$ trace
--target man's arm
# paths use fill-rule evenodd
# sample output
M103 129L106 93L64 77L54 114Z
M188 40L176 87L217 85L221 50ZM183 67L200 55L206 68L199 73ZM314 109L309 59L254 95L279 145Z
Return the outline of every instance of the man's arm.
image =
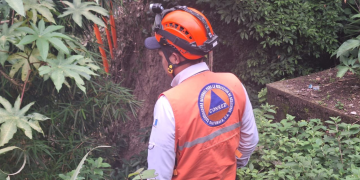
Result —
M168 180L172 178L175 161L175 148L174 150L175 142L175 121L173 112L169 102L165 96L161 96L156 103L154 110L154 120L149 142L148 151L148 169L155 169L155 173L158 173L157 179L162 180Z
M254 116L252 106L247 93L244 87L243 86L246 97L246 102L244 111L242 119L241 134L241 136L238 149L242 154L242 158L237 158L237 167L240 168L246 166L249 160L251 155L255 148L259 140L257 127L256 125Z

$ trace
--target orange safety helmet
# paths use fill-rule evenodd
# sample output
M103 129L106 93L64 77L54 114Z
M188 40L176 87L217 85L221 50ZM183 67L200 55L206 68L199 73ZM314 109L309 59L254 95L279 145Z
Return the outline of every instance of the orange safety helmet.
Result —
M157 12L157 16L155 18L155 25L154 29L155 33L155 37L150 37L145 40L145 46L149 49L158 49L163 46L167 46L169 45L175 47L178 52L187 59L192 60L198 59L202 57L208 53L218 44L217 41L218 37L214 33L210 23L206 17L202 13L195 9L184 6L177 6L171 9L163 10L161 4L154 4L162 8Z

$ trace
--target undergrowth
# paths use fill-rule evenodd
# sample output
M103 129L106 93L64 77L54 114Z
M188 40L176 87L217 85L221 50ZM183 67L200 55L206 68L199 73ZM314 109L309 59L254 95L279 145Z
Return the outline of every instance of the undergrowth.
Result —
M247 167L242 168L237 171L238 178L242 180L257 179L302 179L306 180L311 179L342 179L351 180L360 179L360 148L359 129L360 125L342 123L339 117L332 117L324 122L319 119L315 119L296 121L294 116L289 115L284 119L279 122L273 122L273 116L274 110L272 105L265 104L258 109L254 110L259 131L259 143L251 158Z

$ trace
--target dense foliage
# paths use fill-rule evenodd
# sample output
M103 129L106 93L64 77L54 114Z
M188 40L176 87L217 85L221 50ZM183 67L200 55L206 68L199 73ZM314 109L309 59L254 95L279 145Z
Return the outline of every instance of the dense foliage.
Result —
M278 122L272 122L274 110L272 106L265 104L259 109L255 110L256 119L259 132L259 137L260 141L247 167L237 170L238 179L307 179L360 179L360 166L359 162L360 154L360 140L358 136L360 125L342 123L339 118L332 118L323 122L319 119L311 119L307 121L295 121L293 116L287 114L287 118Z
M0 161L1 165L0 180L4 175L13 173L15 179L67 179L76 168L75 174L88 179L110 177L109 161L114 164L120 162L119 151L126 147L125 138L118 129L122 122L136 115L135 110L139 103L135 101L130 91L119 84L113 83L108 75L102 70L101 57L98 53L99 44L95 42L93 27L94 23L104 26L101 15L107 15L110 1L88 1L75 0L71 2L46 0L0 0L1 29L0 34L0 130L1 135L0 144ZM101 155L105 158L82 160L91 148L103 144L113 146L103 151L113 152L105 154L96 150L90 154ZM76 170L79 163L84 166L81 172ZM23 169L19 174L18 169Z
M345 12L352 18L347 19L347 23L345 26L345 31L346 37L351 39L347 40L340 46L336 52L336 56L340 61L340 65L337 66L338 70L337 77L343 77L346 72L350 71L356 74L360 77L360 61L359 57L360 51L360 37L359 33L360 23L360 0L352 0L347 2L349 4L349 8L345 8Z
M221 61L229 62L226 58L233 58L232 66L237 66L232 70L240 76L242 80L258 84L264 84L287 77L302 75L309 73L315 68L318 68L322 58L326 59L326 63L331 65L328 56L338 48L338 33L342 31L342 26L341 21L344 20L342 5L343 0L325 0L321 1L313 0L259 0L255 1L251 0L238 1L234 0L199 0L196 2L205 5L209 5L211 9L208 13L216 17L220 17L222 24L215 24L216 31L222 39L222 42L227 46L222 48L227 53L220 53L222 56L217 56L216 61Z

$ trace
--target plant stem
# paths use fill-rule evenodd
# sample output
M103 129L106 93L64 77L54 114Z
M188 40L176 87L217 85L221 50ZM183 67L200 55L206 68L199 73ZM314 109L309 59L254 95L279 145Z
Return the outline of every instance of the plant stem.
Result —
M339 149L341 161L342 165L343 163L343 159L341 147L340 137L337 138L339 145Z
M4 71L3 72L0 66L0 74L2 75L13 84L17 86L21 86L20 87L24 85L20 83L15 80L7 75Z
M14 20L14 16L15 14L13 9L12 12L11 25L12 25Z
M27 82L28 82L29 76L31 72L31 70L28 70L28 74L27 74L25 82L23 88L20 102L20 107L23 99L23 98L26 86Z
M343 163L343 159L341 147L340 136L340 134L337 138L337 140L339 145L339 149L341 161L342 165ZM336 122L336 130L338 134L339 132L338 125Z

